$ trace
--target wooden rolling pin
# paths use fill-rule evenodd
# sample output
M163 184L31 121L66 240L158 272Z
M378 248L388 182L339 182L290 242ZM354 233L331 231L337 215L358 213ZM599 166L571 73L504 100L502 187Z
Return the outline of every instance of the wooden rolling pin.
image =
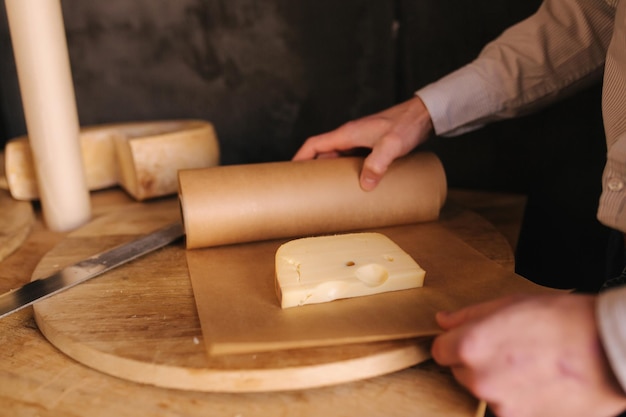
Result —
M219 164L220 153L217 137L212 124L204 121L194 120L175 120L170 121L126 123L94 126L81 129L80 140L82 155L88 189L97 190L119 185L138 201L177 193L178 183L177 170L215 166ZM13 198L20 200L33 200L39 198L38 187L31 149L27 137L23 135L8 142L5 149L5 167L6 185Z
M36 174L40 189L40 202L45 223L49 229L62 232L72 230L86 223L91 217L91 206L80 152L79 135L79 124L60 0L6 0L5 3L26 125L30 139L33 158L37 167Z
M364 159L355 157L292 162L281 162L224 166L179 171L179 194L188 248L195 248L299 236L316 235L436 220L446 197L447 186L444 169L435 154L421 152L396 160L390 167L384 178L375 190L366 193L360 188L358 176Z

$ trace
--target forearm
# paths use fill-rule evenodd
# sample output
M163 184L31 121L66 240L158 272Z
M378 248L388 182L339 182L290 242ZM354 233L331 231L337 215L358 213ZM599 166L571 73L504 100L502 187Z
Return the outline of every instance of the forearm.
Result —
M611 35L614 9L602 0L546 0L534 15L507 30L497 39L486 46L476 60L436 82L425 87L416 92L425 104L432 116L435 132L439 135L456 135L479 127L492 121L516 116L533 111L569 93L577 90L599 79L603 69L605 55Z

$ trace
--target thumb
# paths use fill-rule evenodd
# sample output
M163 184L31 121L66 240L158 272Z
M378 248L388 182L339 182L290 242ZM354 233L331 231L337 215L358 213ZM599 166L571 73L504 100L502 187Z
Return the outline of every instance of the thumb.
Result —
M378 146L373 148L371 153L365 158L360 176L360 184L362 189L366 191L371 191L378 185L387 171L387 170L395 158L402 156L399 152L391 152L383 146Z
M360 178L360 182L361 188L365 191L370 191L374 189L378 185L381 180L383 175L379 174L372 170L364 166L361 172Z

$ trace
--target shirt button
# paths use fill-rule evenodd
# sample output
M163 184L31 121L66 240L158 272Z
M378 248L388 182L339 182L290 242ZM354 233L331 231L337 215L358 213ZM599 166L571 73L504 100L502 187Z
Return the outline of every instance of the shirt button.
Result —
M608 189L611 191L617 192L622 190L624 188L624 184L622 180L618 178L609 178L607 184Z

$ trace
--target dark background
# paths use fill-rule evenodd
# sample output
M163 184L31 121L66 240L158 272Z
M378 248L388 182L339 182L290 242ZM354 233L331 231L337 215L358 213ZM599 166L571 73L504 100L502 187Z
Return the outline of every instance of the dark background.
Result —
M111 122L181 118L200 118L213 122L219 135L223 164L287 160L308 136L335 128L345 121L375 112L410 97L415 90L476 57L483 45L509 26L533 13L541 2L537 0L310 0L62 0L80 121L83 126ZM526 215L531 221L523 227L517 266L524 275L556 285L575 281L581 288L602 266L606 232L595 220L605 148L600 112L600 88L599 84L547 110L524 118L496 123L479 131L453 138L437 138L426 145L443 159L450 186L525 193L530 197ZM4 7L0 10L0 141L26 133Z

